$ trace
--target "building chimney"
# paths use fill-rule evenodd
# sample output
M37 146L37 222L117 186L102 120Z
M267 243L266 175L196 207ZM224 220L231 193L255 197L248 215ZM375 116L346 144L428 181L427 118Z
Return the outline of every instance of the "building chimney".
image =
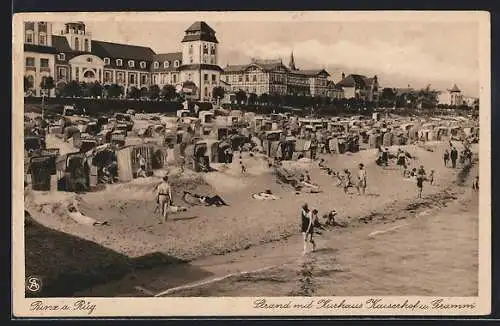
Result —
M345 74L343 71L341 77L342 75L342 79L345 79Z

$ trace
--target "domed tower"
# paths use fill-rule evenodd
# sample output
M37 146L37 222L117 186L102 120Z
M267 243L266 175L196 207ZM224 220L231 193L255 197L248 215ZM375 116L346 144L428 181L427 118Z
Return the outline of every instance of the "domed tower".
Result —
M66 37L68 43L72 50L76 51L87 52L91 52L91 33L86 31L86 25L82 22L70 22L66 23L64 28L61 32L61 35Z

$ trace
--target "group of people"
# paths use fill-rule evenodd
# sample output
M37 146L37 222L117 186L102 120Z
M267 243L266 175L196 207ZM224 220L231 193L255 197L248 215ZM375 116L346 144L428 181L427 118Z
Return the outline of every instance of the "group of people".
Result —
M168 174L162 178L162 181L155 188L155 201L159 209L160 219L159 224L163 223L167 221L168 217L169 210L173 205L172 188L169 182ZM188 195L197 200L199 204L207 206L230 206L218 195L211 196L195 194L185 190L183 194L184 198Z
M338 223L335 219L337 214L336 210L332 210L323 216L325 220L324 226L319 220L318 209L310 209L307 203L302 206L300 219L301 225L301 231L303 235L304 245L303 250L303 254L307 253L308 244L312 244L312 252L316 251L316 244L314 240L315 228L319 228L325 230L325 226L337 226L344 227L345 225Z
M366 170L363 163L359 163L355 182L353 180L353 176L349 169L344 169L342 174L334 171L330 168L326 166L324 159L321 159L319 163L320 169L326 171L328 175L329 175L337 179L337 186L342 186L343 190L347 194L350 188L356 188L359 195L363 195L366 193L367 183L367 175Z

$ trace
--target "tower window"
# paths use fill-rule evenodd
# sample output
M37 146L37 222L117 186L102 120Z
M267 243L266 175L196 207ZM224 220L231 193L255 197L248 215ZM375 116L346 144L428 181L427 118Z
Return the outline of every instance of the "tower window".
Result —
M153 66L154 66L155 69L159 68L159 63L158 62L154 62Z
M140 67L142 68L146 68L146 62L142 61L141 63L140 61Z
M89 52L89 43L88 39L84 39L84 50L85 52Z
M108 58L104 58L104 63L105 65L109 65L110 63L110 59Z
M77 37L75 37L75 50L76 50L78 51L80 47L79 46L79 38Z
M164 68L168 68L169 66L169 61L165 61L164 64Z
M205 44L203 46L203 54L208 54L208 46L209 45Z
M58 60L63 61L65 60L65 54L64 53L60 53L59 55L58 53Z
M133 60L129 60L128 62L128 66L132 68L136 65L135 64Z
M209 54L214 55L216 54L216 47L217 46L213 45L211 47L211 53Z
M190 45L189 48L188 53L191 54L193 53L193 45Z
M179 67L179 62L180 61L176 60L174 62L174 67Z
M33 31L29 30L27 32L26 30L25 38L25 42L28 43L33 43Z
M122 59L117 59L116 62L117 67L118 66L122 66L123 62L122 64Z

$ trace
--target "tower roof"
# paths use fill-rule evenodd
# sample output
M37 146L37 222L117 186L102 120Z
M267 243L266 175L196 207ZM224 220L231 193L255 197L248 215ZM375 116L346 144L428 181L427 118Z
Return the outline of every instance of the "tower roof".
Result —
M455 83L453 86L449 91L452 92L461 92L461 91L457 86Z
M215 32L206 22L202 21L198 21L193 23L189 28L185 30L185 35L182 42L199 41L205 41L209 42L218 43L218 42L215 36Z
M289 67L292 70L296 70L296 68L294 58L293 51L292 51L290 56Z
M202 21L196 21L198 22L194 22L189 28L184 31L187 32L194 32L199 31L206 32L210 32L215 34L215 32L206 22Z

